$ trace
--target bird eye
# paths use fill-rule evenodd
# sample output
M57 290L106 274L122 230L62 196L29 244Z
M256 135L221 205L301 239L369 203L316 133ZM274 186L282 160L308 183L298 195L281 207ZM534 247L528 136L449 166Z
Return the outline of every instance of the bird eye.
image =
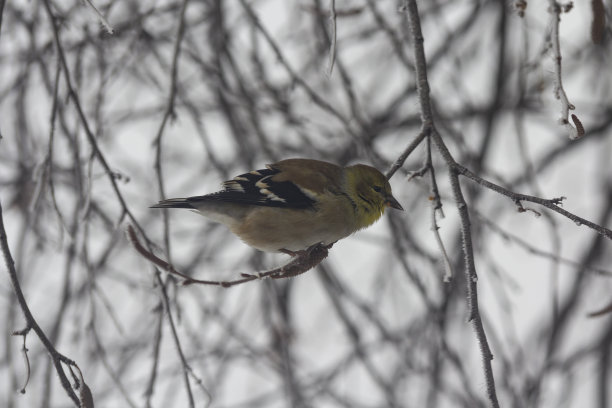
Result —
M382 191L382 187L378 186L373 186L372 188L375 192L380 193Z

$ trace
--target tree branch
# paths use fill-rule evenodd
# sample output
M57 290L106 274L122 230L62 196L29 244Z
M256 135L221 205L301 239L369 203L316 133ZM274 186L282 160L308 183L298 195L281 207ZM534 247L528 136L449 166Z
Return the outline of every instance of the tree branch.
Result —
M227 281L216 281L195 279L178 271L174 266L158 257L146 249L140 242L133 227L128 225L127 232L127 236L134 248L138 252L146 259L166 272L181 279L183 285L199 284L204 285L220 286L226 288L234 286L258 279L270 278L273 279L279 279L297 276L308 271L318 265L321 261L327 257L329 250L333 244L326 246L318 244L311 247L296 256L288 263L280 267L263 272L251 274L247 273L241 273L242 279Z
M479 311L477 291L477 277L472 243L471 226L467 204L463 196L457 172L453 165L455 161L442 139L435 129L430 97L430 90L427 77L427 67L423 43L424 43L416 0L407 0L405 10L407 14L414 43L414 56L417 81L417 88L422 124L422 133L429 133L438 149L444 158L448 167L450 182L460 218L461 227L462 249L464 256L465 270L468 299L469 319L472 323L480 346L488 397L491 406L495 408L499 407L491 362L493 358Z
M72 399L76 406L80 406L79 399L73 391L69 381L63 370L62 363L71 366L77 366L75 362L57 351L38 324L31 312L22 291L20 286L14 261L9 248L8 241L4 225L2 207L0 203L0 247L4 256L5 262L13 290L26 321L26 330L31 329L34 331L49 354L57 373L63 388L68 396ZM23 329L20 333L25 333Z

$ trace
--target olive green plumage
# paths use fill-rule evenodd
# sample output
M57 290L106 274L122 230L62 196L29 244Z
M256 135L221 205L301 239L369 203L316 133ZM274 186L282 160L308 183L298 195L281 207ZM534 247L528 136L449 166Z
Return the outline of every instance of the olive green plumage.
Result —
M386 207L403 209L392 194L391 187L383 174L373 167L361 164L344 167L321 161L308 159L289 159L268 165L264 169L245 173L225 182L223 191L201 196L163 200L151 208L191 208L210 219L224 224L247 244L262 251L291 253L304 250L316 244L329 245L361 229L368 227L381 217Z

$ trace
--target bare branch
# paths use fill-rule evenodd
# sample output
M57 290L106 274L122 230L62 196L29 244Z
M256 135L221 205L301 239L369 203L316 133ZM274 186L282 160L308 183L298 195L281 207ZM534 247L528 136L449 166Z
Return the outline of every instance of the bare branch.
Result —
M89 6L94 12L97 16L100 22L107 32L107 33L111 35L114 34L114 29L102 14L96 7L91 0L85 0L86 2Z
M577 117L573 122L580 124L580 128L582 132L570 125L569 120L569 111L575 109L575 105L571 104L563 87L562 76L562 60L559 36L559 25L562 11L562 6L555 0L549 0L549 13L551 14L550 25L554 64L554 93L556 98L560 100L561 104L561 115L559 119L559 123L566 128L569 138L573 140L578 138L584 135L584 129Z
M326 246L318 244L295 256L293 260L285 265L268 271L256 273L241 273L242 279L227 281L216 281L195 279L176 270L173 265L161 259L146 249L140 242L133 228L128 226L127 231L127 235L134 248L146 259L170 274L182 279L182 284L185 285L197 284L219 286L226 288L234 286L255 280L264 278L279 279L297 276L308 271L318 265L321 261L327 257L328 251L333 244Z
M491 190L508 197L518 204L522 201L526 201L539 204L560 214L571 220L578 226L584 225L592 229L607 238L612 240L612 231L607 228L585 219L570 212L560 207L561 202L567 198L565 196L549 199L545 199L524 194L516 193L494 183L479 177L463 166L455 162L451 165L460 174Z
M414 43L414 56L417 81L417 88L423 128L430 128L430 135L444 158L449 169L450 183L461 221L461 235L465 266L466 281L468 297L469 320L473 325L480 346L489 401L492 407L499 407L493 372L491 364L493 357L489 346L479 310L477 292L477 278L473 250L470 219L467 206L459 182L458 173L453 167L454 160L440 136L435 129L430 97L429 83L427 77L427 66L423 44L424 40L422 35L418 10L416 0L407 0L405 10L407 14Z
M331 76L333 69L336 57L337 32L336 27L337 22L336 19L336 15L335 0L330 0L329 13L329 20L331 35L330 42L329 59L327 72L328 76Z
M5 261L5 263L13 290L26 321L26 330L32 329L36 334L48 352L55 368L61 383L66 393L72 400L76 406L80 405L79 400L73 391L62 367L62 363L71 366L76 366L76 363L58 352L38 324L32 314L26 301L20 286L14 261L11 254L5 229L2 211L2 206L0 203L0 245ZM19 334L24 333L28 333L22 330Z
M602 308L595 311L591 312L586 316L590 317L599 317L612 313L612 303L611 303L606 306Z

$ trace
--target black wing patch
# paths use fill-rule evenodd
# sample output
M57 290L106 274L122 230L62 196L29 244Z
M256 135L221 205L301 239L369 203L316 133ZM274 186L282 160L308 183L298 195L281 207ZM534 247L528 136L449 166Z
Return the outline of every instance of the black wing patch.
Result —
M233 203L284 208L305 209L314 207L315 201L301 190L300 188L290 181L276 182L271 179L274 175L279 173L279 170L273 169L262 169L243 174L223 183L224 190L203 196L191 197L187 200L197 207L197 201L208 201L215 200Z

